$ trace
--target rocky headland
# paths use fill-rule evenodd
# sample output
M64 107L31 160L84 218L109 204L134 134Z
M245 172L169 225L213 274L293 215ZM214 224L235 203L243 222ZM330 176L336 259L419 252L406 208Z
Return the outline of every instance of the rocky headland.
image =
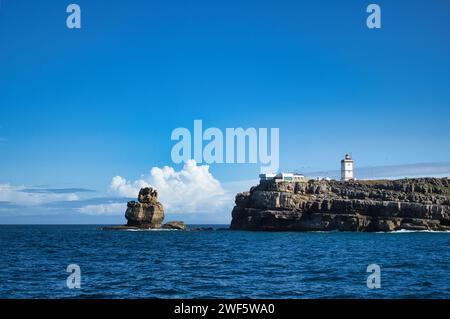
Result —
M127 204L127 208L125 213L125 217L127 220L127 224L122 226L117 226L105 227L102 229L115 230L140 229L163 229L182 230L186 230L186 226L184 222L180 221L171 221L163 224L164 216L164 209L162 203L158 201L157 195L157 190L151 187L141 188L139 192L137 201L129 201Z
M235 201L230 228L236 230L297 231L328 231L337 230L344 231L385 232L399 230L427 230L450 231L450 180L446 178L417 178L415 179L385 180L368 180L341 182L340 181L312 180L301 182L277 182L273 180L261 181L259 185L252 187L250 191L237 194Z

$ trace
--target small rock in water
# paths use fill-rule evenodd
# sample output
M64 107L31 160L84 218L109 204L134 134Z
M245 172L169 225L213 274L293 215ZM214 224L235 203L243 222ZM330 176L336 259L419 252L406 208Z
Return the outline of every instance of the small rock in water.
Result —
M163 229L182 230L186 230L186 224L182 221L170 221L162 226Z
M212 227L195 227L190 230L192 231L212 231L215 229Z

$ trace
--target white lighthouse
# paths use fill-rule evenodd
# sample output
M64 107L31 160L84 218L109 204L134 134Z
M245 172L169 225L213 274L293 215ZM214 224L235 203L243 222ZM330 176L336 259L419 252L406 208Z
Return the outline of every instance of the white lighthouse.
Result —
M349 154L346 154L344 158L344 159L341 160L341 181L346 181L353 180L354 178L354 162Z

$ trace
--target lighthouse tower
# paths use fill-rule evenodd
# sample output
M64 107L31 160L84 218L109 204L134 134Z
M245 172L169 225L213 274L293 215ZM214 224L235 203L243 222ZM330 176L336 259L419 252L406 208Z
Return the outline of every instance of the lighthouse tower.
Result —
M349 154L346 154L344 158L344 159L341 160L341 181L346 181L353 180L354 178L354 162Z

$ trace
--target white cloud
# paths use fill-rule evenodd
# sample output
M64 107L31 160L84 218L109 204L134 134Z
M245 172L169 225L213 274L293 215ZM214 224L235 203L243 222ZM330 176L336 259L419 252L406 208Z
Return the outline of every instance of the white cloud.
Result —
M80 208L79 207L79 212L83 214L91 215L95 216L102 215L123 215L125 211L126 207L126 204L122 203L109 203L107 204L88 205Z
M0 184L0 201L6 202L10 202L21 205L26 206L39 205L57 201L73 201L80 200L76 193L67 193L37 192L27 192L25 186L15 186L8 184Z
M129 197L137 197L139 190L144 187L148 187L150 184L146 181L142 179L133 182L129 182L124 178L120 176L115 176L112 180L110 187L110 189L114 191L118 194L122 196Z
M159 199L163 204L167 213L211 213L223 210L232 206L234 195L225 191L221 184L209 171L209 165L202 165L198 166L194 160L189 160L180 171L175 171L174 168L166 166L162 168L156 167L152 168L148 176L144 176L140 179L135 181L128 181L124 178L120 176L114 177L109 188L121 196L131 197L136 198L141 187L151 186L157 189Z

